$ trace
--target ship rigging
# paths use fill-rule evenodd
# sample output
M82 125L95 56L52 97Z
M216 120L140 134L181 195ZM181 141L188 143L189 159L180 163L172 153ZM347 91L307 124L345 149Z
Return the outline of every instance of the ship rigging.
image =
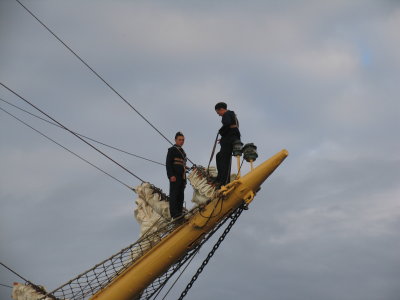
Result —
M173 276L181 272L176 281L199 252L200 248L220 229L225 227L221 235L178 299L183 299L227 235L243 211L248 209L261 185L277 167L281 164L288 154L287 150L282 150L254 169L253 164L257 156L254 144L240 145L234 151L238 165L237 173L228 184L219 188L211 183L210 167L205 168L188 159L192 164L189 175L189 179L195 191L194 198L196 205L179 219L172 220L166 211L168 204L168 197L159 189L97 147L92 143L97 143L159 165L164 165L152 159L126 151L89 137L72 130L3 82L0 85L42 115L36 115L4 99L0 99L4 103L60 128L68 132L138 180L140 185L133 187L112 175L14 115L1 106L0 110L17 120L126 187L136 192L138 197L137 201L138 207L135 213L136 218L142 226L142 235L137 241L52 291L47 291L42 287L20 276L25 284L15 284L13 288L13 299L61 299L65 300L80 299L127 299L161 299L161 293ZM165 140L172 145L171 141L146 117L139 111L75 51L69 46L20 1L16 0L20 5L72 54L83 64L121 100ZM245 160L251 164L251 171L244 176L240 176L241 164ZM166 297L175 283L174 282L162 299ZM1 262L2 266L13 272L13 270ZM244 157L241 162L242 153Z

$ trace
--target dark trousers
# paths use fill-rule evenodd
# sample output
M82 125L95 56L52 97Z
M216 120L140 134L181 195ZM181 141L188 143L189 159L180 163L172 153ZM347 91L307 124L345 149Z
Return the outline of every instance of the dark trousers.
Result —
M231 139L221 139L220 143L221 147L220 151L217 153L216 158L217 167L218 173L217 181L224 185L228 183L229 183L230 179L231 167L232 155L233 147Z
M185 180L181 179L177 177L177 180L174 182L170 182L169 207L170 205L170 214L172 218L176 218L182 215L183 206L184 198L184 192L186 184Z

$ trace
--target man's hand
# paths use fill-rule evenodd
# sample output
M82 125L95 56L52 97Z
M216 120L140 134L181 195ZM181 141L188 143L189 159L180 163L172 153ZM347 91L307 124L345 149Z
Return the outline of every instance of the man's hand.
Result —
M176 182L176 177L175 176L171 176L170 178L170 182Z

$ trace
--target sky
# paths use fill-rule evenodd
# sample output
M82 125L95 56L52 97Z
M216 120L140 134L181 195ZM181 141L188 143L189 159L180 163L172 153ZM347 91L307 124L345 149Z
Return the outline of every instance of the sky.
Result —
M285 147L290 155L265 183L248 210L244 212L188 295L187 299L258 299L397 300L400 293L400 142L398 133L400 112L399 92L400 64L400 2L395 0L275 1L98 1L22 0L26 5L171 141L178 130L187 136L184 147L193 163L207 165L220 121L214 110L215 102L224 101L238 115L243 142L257 144L260 163ZM124 186L0 111L0 260L34 283L52 290L138 239L139 227L133 216L135 194ZM33 103L70 129L112 145L163 163L169 144L51 35L14 0L0 0L0 81ZM0 106L129 185L136 186L140 181L102 156L73 136L0 101ZM168 183L164 167L102 147L104 151L135 174L168 192ZM167 299L176 299L210 249L212 242L203 249ZM37 112L1 86L0 98L33 113ZM0 272L0 283L10 285L19 278L2 268ZM0 299L9 299L11 289L0 286ZM192 188L186 188L186 206L191 207Z

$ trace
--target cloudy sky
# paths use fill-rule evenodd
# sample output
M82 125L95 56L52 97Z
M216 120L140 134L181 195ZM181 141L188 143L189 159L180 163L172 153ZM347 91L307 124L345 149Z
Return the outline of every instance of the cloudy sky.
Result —
M188 299L309 299L396 300L400 293L400 143L399 138L400 94L400 4L397 0L307 1L48 1L24 1L25 4L170 139L180 129L186 134L185 149L194 163L206 165L220 120L213 110L214 103L223 100L238 114L244 143L253 142L258 146L259 163L285 147L291 155L264 185L249 210L244 212L226 240L190 292ZM128 189L0 111L0 260L31 281L53 289L138 239L139 227L133 217L135 194ZM163 162L169 144L74 57L14 0L0 0L0 81L35 104L71 129L125 150ZM95 152L73 136L26 114L0 100L0 106L129 185L136 186L139 181ZM107 153L140 177L168 191L168 183L163 167L102 147ZM176 299L210 247L204 249L167 299ZM0 98L29 111L35 111L1 86ZM10 285L19 278L1 268L0 283ZM9 299L10 289L0 286L0 299ZM186 190L187 207L191 207L191 187Z

